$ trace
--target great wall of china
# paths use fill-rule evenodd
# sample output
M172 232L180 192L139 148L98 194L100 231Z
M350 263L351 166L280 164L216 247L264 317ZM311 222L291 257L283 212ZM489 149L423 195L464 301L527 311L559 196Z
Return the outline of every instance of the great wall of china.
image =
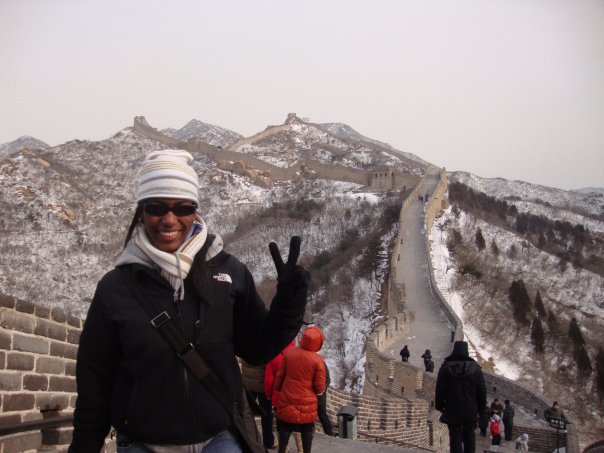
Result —
M413 174L401 172L395 168L382 167L369 170L362 170L310 160L285 168L273 165L244 153L233 151L244 144L252 144L289 128L287 124L268 128L264 131L251 137L238 140L227 149L223 149L210 145L202 139L193 139L186 141L181 141L165 135L149 125L144 117L138 116L134 118L133 129L137 134L157 141L169 147L185 149L191 152L204 154L215 160L221 169L238 173L248 177L256 184L268 188L273 181L288 181L301 178L324 179L336 180L357 183L375 190L397 190L405 187L414 187L418 182L420 178Z
M71 426L23 429L29 423L68 416L73 413L76 395L75 374L75 362L79 337L83 321L67 314L59 309L49 309L0 294L0 426L14 425L22 428L0 437L0 451L4 453L27 451L65 451L71 436ZM366 351L366 371L364 395L355 395L331 388L328 397L328 413L334 423L339 409L346 404L358 407L358 429L360 440L382 438L382 442L441 453L448 451L447 427L438 421L438 413L433 408L435 376L383 353L384 346L403 333L407 317L402 293L389 285L388 319L374 330L367 342ZM544 409L549 406L544 397L507 379L486 373L488 386L542 417ZM252 158L235 152L236 156L198 141L185 143L167 140L163 134L157 139L168 146L179 147L221 157L235 157L256 170L270 171L271 177L293 178L294 174L278 167L261 166ZM556 448L556 432L551 428L519 427L530 434L532 451L547 453ZM442 170L440 183L426 206L427 228L428 233L433 221L445 206L443 201L446 190L446 173ZM568 453L579 453L578 439L573 425L569 425L568 432L564 434L563 443ZM455 338L463 338L463 327L442 296L440 296L442 306L455 330ZM140 121L133 128L149 138L158 133ZM416 188L402 205L401 220L409 203L417 197L418 181L414 181ZM106 448L107 452L115 452L115 444L108 439ZM432 276L434 291L440 294ZM396 248L392 254L392 260L397 254Z

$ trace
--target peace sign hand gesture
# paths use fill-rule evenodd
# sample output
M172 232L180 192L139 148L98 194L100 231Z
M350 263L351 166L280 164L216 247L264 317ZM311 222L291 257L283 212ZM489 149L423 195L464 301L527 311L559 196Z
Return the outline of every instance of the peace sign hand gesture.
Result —
M283 297L294 297L296 292L303 290L304 294L304 299L306 299L306 292L310 278L310 273L297 264L300 253L301 238L298 236L293 236L290 241L290 247L287 262L284 263L277 244L274 242L269 243L269 249L277 271L277 294Z

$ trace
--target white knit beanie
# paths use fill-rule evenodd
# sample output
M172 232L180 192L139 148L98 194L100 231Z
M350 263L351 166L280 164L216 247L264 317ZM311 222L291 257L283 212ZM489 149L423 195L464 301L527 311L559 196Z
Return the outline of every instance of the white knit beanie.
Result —
M151 152L147 155L137 176L137 202L152 198L170 198L190 200L199 205L198 197L199 185L197 173L190 165L194 159L188 151L171 149Z

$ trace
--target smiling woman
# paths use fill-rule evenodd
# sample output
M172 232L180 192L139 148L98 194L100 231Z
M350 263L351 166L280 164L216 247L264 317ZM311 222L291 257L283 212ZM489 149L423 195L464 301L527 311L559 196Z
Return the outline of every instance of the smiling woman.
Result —
M264 452L251 413L246 407L237 356L254 365L266 363L279 353L297 335L304 315L309 274L297 264L301 238L292 238L288 260L285 264L275 243L268 244L278 273L277 293L268 311L258 294L253 278L246 266L223 249L220 236L209 234L204 220L197 211L199 186L191 155L182 149L150 152L137 175L137 207L115 269L107 273L98 285L81 334L76 369L78 398L74 415L74 431L69 453L99 451L111 426L116 427L118 452L203 452Z

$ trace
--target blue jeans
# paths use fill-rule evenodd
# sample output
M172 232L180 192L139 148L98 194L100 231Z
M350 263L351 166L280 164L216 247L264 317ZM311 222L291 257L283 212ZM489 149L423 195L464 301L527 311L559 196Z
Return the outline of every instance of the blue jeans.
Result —
M229 431L226 430L213 437L209 443L194 453L242 453L242 449L238 441ZM152 453L152 451L142 443L138 442L133 442L126 445L117 447L117 453ZM118 432L118 443L120 440L120 436Z

